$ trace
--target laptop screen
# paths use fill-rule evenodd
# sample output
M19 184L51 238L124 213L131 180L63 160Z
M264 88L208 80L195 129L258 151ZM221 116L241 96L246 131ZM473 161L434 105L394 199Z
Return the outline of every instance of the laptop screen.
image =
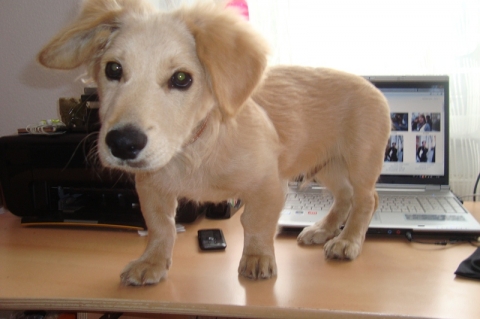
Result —
M382 91L389 103L392 128L388 142L385 148L384 163L379 183L397 184L425 184L448 185L448 142L449 78L445 76L367 76L366 78Z

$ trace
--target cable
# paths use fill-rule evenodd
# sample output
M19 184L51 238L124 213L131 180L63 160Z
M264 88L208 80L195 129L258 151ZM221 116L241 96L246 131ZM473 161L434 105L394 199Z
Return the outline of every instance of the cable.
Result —
M62 134L66 132L66 128L65 124L58 119L49 119L47 120L42 120L37 123L32 125L28 125L25 129L27 133L31 134L44 135L49 135Z
M480 177L480 172L476 180L473 191L473 200L475 203L476 199L476 195L477 197L476 193L477 187L479 183Z
M439 245L445 246L451 242L445 240L436 242L426 242L417 240L413 238L413 234L411 232L407 231L405 234L406 237L409 242L411 242L421 244Z
M475 239L476 238L450 238L446 240L434 241L424 241L418 240L413 237L413 233L410 231L405 232L405 236L409 242L421 244L436 245L444 246L464 243L468 243L473 246L478 247L480 247L480 240L479 242L480 237Z

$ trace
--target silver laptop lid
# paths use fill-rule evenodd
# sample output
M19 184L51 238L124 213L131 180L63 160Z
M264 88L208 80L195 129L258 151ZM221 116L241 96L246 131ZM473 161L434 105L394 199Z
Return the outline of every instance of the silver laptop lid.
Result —
M447 186L449 173L449 77L445 76L364 76L385 94L390 106L392 125L392 129L388 143L385 149L384 164L378 185L414 185L422 187L428 187L427 185Z

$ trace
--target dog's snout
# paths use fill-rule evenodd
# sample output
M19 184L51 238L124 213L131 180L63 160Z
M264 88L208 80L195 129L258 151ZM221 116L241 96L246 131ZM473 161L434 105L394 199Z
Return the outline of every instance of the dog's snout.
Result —
M146 145L148 140L147 136L140 130L132 126L127 126L117 129L111 130L106 136L105 141L111 152L113 156L123 160L131 160L136 158Z

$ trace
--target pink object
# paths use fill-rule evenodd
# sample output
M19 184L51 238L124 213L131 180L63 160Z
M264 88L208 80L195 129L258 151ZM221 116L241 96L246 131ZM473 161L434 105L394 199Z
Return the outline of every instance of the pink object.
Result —
M241 15L243 15L246 20L249 20L249 14L248 5L246 0L232 0L227 3L227 7L233 7L237 9Z

